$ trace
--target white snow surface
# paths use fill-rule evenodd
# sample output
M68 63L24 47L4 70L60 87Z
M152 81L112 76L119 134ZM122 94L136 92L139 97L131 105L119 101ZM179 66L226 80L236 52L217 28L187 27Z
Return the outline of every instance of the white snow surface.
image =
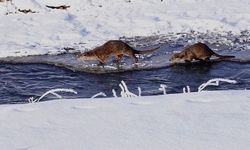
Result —
M180 94L172 94L161 96L154 96L131 98L79 99L56 100L44 102L12 105L0 105L0 148L6 150L108 150L126 150L130 149L143 150L164 150L168 149L175 150L248 150L250 146L250 91L245 91L220 91Z
M0 105L0 148L6 150L101 150L126 150L130 149L143 150L164 150L168 149L175 150L233 150L237 149L248 150L250 146L250 91L220 91L169 95L131 98L79 99L56 100L29 104ZM14 6L9 2L0 2L0 57L51 54L64 53L63 47L72 47L82 51L95 47L110 39L119 39L119 37L149 36L163 34L195 31L202 32L216 32L221 33L230 31L235 34L239 34L244 30L250 30L250 0L162 0L130 0L89 0L12 0ZM51 10L44 5L71 5L68 10ZM37 12L25 14L19 12L15 13L18 9L30 9ZM5 15L7 11L13 12L13 14Z
M196 31L201 32L226 32L230 31L238 35L243 30L250 30L250 0L163 0L162 2L159 0L132 0L128 2L130 0L12 0L14 5L11 5L10 2L0 2L0 57L33 55L44 54L55 54L64 52L63 47L74 47L78 50L83 51L97 46L110 39L117 39L120 37L148 36L172 33ZM66 10L53 10L46 7L46 5L58 6L59 5L68 5L71 7ZM17 9L30 9L39 13L32 13L24 14L17 11ZM14 14L5 15L7 10Z

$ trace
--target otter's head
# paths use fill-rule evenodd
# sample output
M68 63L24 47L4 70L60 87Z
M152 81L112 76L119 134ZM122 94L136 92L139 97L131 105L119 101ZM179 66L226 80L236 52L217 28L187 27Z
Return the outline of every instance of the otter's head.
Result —
M181 53L176 53L168 60L172 62L170 63L176 63L180 61L184 58L185 55Z
M89 52L85 52L83 53L77 54L77 59L82 60L96 60L97 59L96 55L93 54L95 53Z

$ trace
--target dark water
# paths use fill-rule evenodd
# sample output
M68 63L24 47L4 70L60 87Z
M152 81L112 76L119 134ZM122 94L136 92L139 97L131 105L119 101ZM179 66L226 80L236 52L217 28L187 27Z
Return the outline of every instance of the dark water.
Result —
M26 103L29 97L38 97L48 90L56 88L71 88L77 90L79 95L69 94L63 95L67 98L71 98L84 97L88 98L99 92L105 92L108 96L112 96L111 90L114 89L118 92L120 90L118 86L121 80L124 80L131 91L137 94L137 88L138 86L142 88L142 95L156 95L161 93L158 89L160 84L165 84L168 86L167 93L177 93L182 92L182 88L187 85L191 86L191 91L197 91L197 87L202 83L213 78L225 78L237 80L237 84L222 84L218 87L209 87L208 90L231 89L250 89L250 64L244 63L246 64L231 62L217 62L219 63L186 65L180 65L159 69L143 71L134 71L121 73L99 74L94 74L79 72L73 72L67 69L50 65L33 64L13 65L4 64L0 65L0 93L1 97L0 104L9 103ZM46 100L53 99L53 95L44 99Z
M76 90L78 93L77 95L69 93L65 94L60 94L65 98L89 98L95 94L103 91L108 96L112 96L112 89L115 89L118 94L120 91L119 85L122 80L125 81L130 91L138 95L137 87L141 87L142 91L142 95L154 95L163 94L158 90L161 84L165 84L168 86L167 93L180 93L185 86L189 85L192 91L196 91L199 85L213 78L224 78L236 80L239 83L235 84L222 83L217 87L208 87L207 90L248 89L250 88L250 51L233 48L227 45L219 44L209 44L210 47L221 54L226 54L235 55L236 59L232 61L216 61L204 64L197 63L186 65L182 64L171 66L168 61L173 52L183 48L185 42L183 40L180 42L169 42L159 45L155 44L151 47L160 46L161 48L150 56L138 58L140 62L145 62L145 64L140 64L139 68L130 68L134 66L130 64L125 64L123 70L117 70L112 68L111 70L90 65L86 67L74 58L74 55L70 54L52 56L46 55L42 56L17 58L8 58L0 59L0 104L13 103L27 103L30 97L38 98L46 91L57 88L68 88ZM50 100L56 98L52 95L48 95L44 100ZM107 72L103 74L86 73L89 72ZM122 62L132 62L127 57ZM140 43L148 43L147 40ZM133 46L137 46L131 42Z

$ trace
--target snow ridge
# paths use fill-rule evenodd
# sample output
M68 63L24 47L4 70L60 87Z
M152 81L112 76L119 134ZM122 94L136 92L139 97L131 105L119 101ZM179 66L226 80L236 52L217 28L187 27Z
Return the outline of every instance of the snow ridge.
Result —
M101 44L110 39L118 39L122 37L165 35L181 33L188 33L192 35L193 31L203 33L226 33L230 32L234 35L241 35L243 31L250 31L249 2L246 0L228 0L226 6L224 0L191 0L187 1L175 0L154 1L144 0L129 1L121 0L116 1L110 0L80 0L66 1L56 0L52 1L32 0L13 0L14 7L6 10L6 2L0 2L0 32L2 33L0 37L0 57L15 56L40 55L45 54L56 54L64 52L61 48L66 47L79 47L81 51L92 48ZM46 7L46 5L58 6L59 5L69 5L70 8L63 10L52 10ZM23 14L15 9L30 9L38 13L31 13ZM6 11L14 12L6 16Z

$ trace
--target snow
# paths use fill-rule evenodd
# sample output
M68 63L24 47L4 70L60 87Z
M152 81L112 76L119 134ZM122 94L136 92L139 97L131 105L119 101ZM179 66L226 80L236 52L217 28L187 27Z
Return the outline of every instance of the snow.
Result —
M250 2L247 0L228 0L225 5L225 0L190 0L186 1L180 0L168 0L158 1L133 0L129 2L125 0L118 0L114 2L113 0L75 0L71 1L67 0L13 0L14 6L9 3L0 3L0 30L1 34L0 39L0 57L15 56L21 56L45 54L55 54L65 52L64 47L72 47L82 51L95 47L110 39L118 39L121 37L148 36L172 33L187 32L195 31L204 33L211 32L222 33L231 31L234 34L240 34L240 31L250 30ZM5 15L6 11L16 12L15 6L19 9L30 9L39 13L31 13L25 14L18 12L13 14ZM46 7L46 5L58 6L59 5L68 5L71 7L66 10L52 10Z
M1 149L25 149L34 150L55 149L66 150L70 149L107 150L114 149L125 150L129 149L146 150L158 149L193 150L224 150L222 149L233 150L237 149L246 150L250 147L250 93L247 89L246 91L219 91L181 94L128 98L75 99L59 100L27 104L9 105L0 105L0 145Z
M70 149L105 150L115 149L124 150L130 149L145 150L159 149L190 150L222 150L249 149L250 143L250 93L248 89L239 91L220 91L178 94L159 96L124 98L87 99L67 99L27 104L5 105L0 105L0 149L36 150L55 149L66 150ZM242 31L250 30L250 2L246 0L163 0L163 3L159 0L133 0L129 2L125 0L43 0L13 0L13 5L9 2L0 2L0 57L54 54L65 52L64 47L72 47L77 50L84 51L92 48L110 39L117 39L124 37L163 35L174 33L197 31L203 33L212 32L221 33L230 32L239 36ZM70 5L68 10L51 10L45 5ZM30 9L37 12L25 14L18 12L16 8L21 9ZM14 14L5 15L9 11Z

